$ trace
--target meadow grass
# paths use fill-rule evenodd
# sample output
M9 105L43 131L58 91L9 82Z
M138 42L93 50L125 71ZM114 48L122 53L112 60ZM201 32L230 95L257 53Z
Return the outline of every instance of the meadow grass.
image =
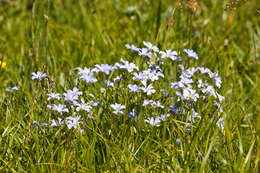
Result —
M110 0L77 1L69 0L6 0L0 2L0 52L1 62L6 62L6 66L0 69L1 94L0 99L0 172L259 172L260 146L260 89L259 85L260 63L260 5L257 0L241 1L232 4L228 1L211 1L203 0L198 2L197 6L193 6L185 1L159 0L128 1ZM144 99L142 94L135 96L125 92L125 88L118 88L123 94L111 89L102 89L94 84L87 84L77 79L75 71L70 71L77 67L92 67L96 64L113 64L123 58L144 68L142 59L132 52L125 48L125 44L134 44L141 48L143 40L151 42L162 50L171 49L178 51L189 48L197 52L200 60L187 62L184 67L201 66L207 67L213 71L219 71L219 75L223 80L220 94L226 97L222 105L224 112L220 115L224 120L224 131L216 126L216 120L211 118L207 105L198 110L202 118L193 125L190 133L186 133L185 120L181 114L173 116L169 121L163 122L161 126L151 126L143 121L136 121L125 116L118 116L113 114L110 105L117 101L127 105L131 103L138 105L140 100ZM84 133L64 127L57 128L32 126L34 121L48 123L59 114L47 108L48 103L46 94L54 92L62 93L76 86L85 93L94 93L96 98L102 98L104 102L103 106L95 109L95 122L84 118L80 127L84 129ZM165 70L166 80L172 81L177 80L177 66L170 62ZM42 71L48 75L47 80L37 81L31 79L31 72ZM19 86L19 90L6 93L5 89L11 86ZM153 98L166 103L163 96L157 92ZM153 112L149 109L141 111L146 115ZM165 87L167 83L158 83L157 87L161 85ZM108 77L104 75L99 78L104 80ZM81 114L83 118L88 115Z

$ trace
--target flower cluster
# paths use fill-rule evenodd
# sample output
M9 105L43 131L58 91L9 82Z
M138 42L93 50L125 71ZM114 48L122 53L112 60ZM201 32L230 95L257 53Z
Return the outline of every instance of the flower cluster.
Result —
M183 117L187 121L186 131L190 131L190 124L195 123L201 119L203 115L197 110L205 104L212 101L213 108L212 113L213 117L218 117L217 124L223 131L224 123L223 119L215 115L223 112L222 105L224 97L220 95L218 90L220 89L222 81L217 72L213 72L209 69L204 67L188 67L186 62L188 58L198 59L198 54L194 51L190 49L185 49L181 51L169 50L161 51L158 47L149 42L143 42L145 48L140 48L134 45L127 44L126 48L136 52L136 56L141 56L141 63L137 64L123 59L113 65L107 64L97 64L93 67L76 67L78 79L82 82L72 89L68 89L62 94L51 92L47 95L47 100L50 104L47 107L52 111L56 112L56 118L51 121L51 127L65 126L69 129L78 129L82 131L80 125L87 119L95 120L99 110L103 110L104 116L117 115L113 118L126 115L129 118L135 117L134 119L139 122L139 116L148 124L152 126L159 126L164 122L172 118ZM38 72L32 74L32 80L37 79L41 80L48 75L44 73ZM175 78L168 73L173 66L179 68L175 68L177 74ZM87 86L88 90L81 90L78 88L86 88ZM108 93L112 96L107 97Z

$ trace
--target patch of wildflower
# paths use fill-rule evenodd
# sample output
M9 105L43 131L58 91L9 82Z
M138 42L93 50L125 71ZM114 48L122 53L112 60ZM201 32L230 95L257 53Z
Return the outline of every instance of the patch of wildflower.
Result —
M202 119L203 113L198 114L198 108L203 107L204 103L211 101L214 108L211 114L215 114L223 113L222 103L225 98L218 93L219 88L221 87L222 81L217 72L213 72L209 69L204 67L189 67L188 69L186 64L179 64L185 62L185 57L198 59L198 54L194 51L190 49L181 50L188 55L181 58L181 53L177 51L169 49L162 51L156 46L149 42L143 41L145 48L140 48L134 45L126 44L126 48L136 52L136 54L146 62L137 67L136 63L121 59L113 65L105 64L96 64L94 68L85 67L83 68L77 67L77 77L86 83L75 86L73 89L66 90L63 94L53 93L47 94L47 101L53 101L54 99L56 104L47 105L50 110L58 112L59 116L51 120L50 125L52 127L64 126L69 129L78 129L82 131L80 125L85 123L86 119L96 120L96 116L103 112L102 117L107 117L106 115L114 114L119 116L128 115L129 118L134 117L138 121L137 117L144 117L144 121L149 125L154 126L160 126L163 122L167 121L171 118L186 117L188 123L184 122L187 134L191 132L192 124ZM180 74L175 80L166 72L177 60L179 65ZM37 79L42 80L47 74L38 72L33 74L32 79ZM224 128L224 122L222 118L218 118L217 124L222 131ZM162 94L164 100L158 100L158 93ZM98 82L90 87L90 83L95 83ZM65 115L72 115L67 117Z

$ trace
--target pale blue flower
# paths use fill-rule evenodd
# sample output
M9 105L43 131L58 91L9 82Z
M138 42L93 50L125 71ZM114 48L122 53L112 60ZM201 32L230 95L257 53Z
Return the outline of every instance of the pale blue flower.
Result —
M78 75L82 75L91 73L91 69L90 69L86 67L83 68L85 69L83 69L79 67L78 67L74 69L78 70Z
M117 83L122 79L122 75L120 73L120 75L114 78L113 80L116 84Z
M143 41L143 44L150 50L154 51L155 52L159 52L159 50L157 46L152 45L152 43Z
M216 101L213 101L213 102L217 107L218 110L221 114L223 112L223 108L222 108L221 104Z
M147 100L145 99L142 106L146 106L151 104L153 101L154 100Z
M147 82L146 81L142 81L142 83L144 86L139 88L141 89L141 90L148 95L150 95L156 92L156 90L154 89L152 84L147 85Z
M222 132L224 129L224 119L222 117L217 121L217 125L221 130Z
M138 56L142 56L151 58L153 54L151 53L153 52L148 52L150 51L146 48L141 48L143 49L140 49L138 54L140 55Z
M164 108L163 104L162 106L161 104L158 100L157 102L153 100L144 100L143 105L144 106L150 105L151 106L155 108Z
M80 80L81 79L85 81L87 82L85 83L93 83L97 82L97 80L94 76L94 73L92 72L88 72L90 73L85 73L80 76Z
M103 101L97 101L99 102L93 101L88 102L91 103L89 104L95 107L96 107L101 104L103 104Z
M68 114L69 111L66 107L66 105L62 104L57 105L53 104L54 105L49 106L51 105L46 106L49 108L60 113L62 116L63 112L67 112Z
M151 103L151 106L157 108L162 108L163 110L164 107L159 101L155 102L155 101Z
M134 77L131 79L136 80L138 80L143 81L148 79L148 76L142 72L136 73L137 72L133 73Z
M54 99L60 100L60 98L61 98L59 93L51 93L47 94L48 98L47 99L48 101Z
M114 83L109 81L109 79L106 84L106 86L107 88L114 87Z
M187 100L192 100L196 102L199 97L199 94L195 92L197 91L190 88L184 88L182 95L182 99Z
M81 103L76 104L76 107L77 105L76 111L80 111L81 110L85 111L89 113L91 112L92 107L90 103L85 103L84 99L81 99Z
M195 120L195 118L197 118L201 119L201 117L192 107L192 110L191 115L189 111L188 116L188 121L190 121L194 122Z
M210 76L213 80L213 81L218 88L222 87L221 86L222 81L221 77L218 76L218 71L214 72L216 73L211 73L209 74Z
M152 126L159 126L159 125L161 121L160 117L156 116L157 117L151 117L144 120L144 121L148 123Z
M178 114L179 110L179 108L175 105L173 106L169 106L168 111L172 111L174 114Z
M13 87L9 87L5 89L5 91L10 92L12 92L19 89L21 87L15 86Z
M100 64L102 65L96 64L94 69L91 70L95 72L100 72L100 71L105 73L107 75L112 71L113 71L117 68L114 66L112 66L108 64Z
M82 94L81 90L80 92L78 88L74 87L73 90L67 90L66 93L63 94L64 98L65 96L65 101L71 102L73 105L77 104L77 101L80 95L82 95Z
M66 118L66 124L68 128L68 129L75 128L75 129L79 127L79 126L82 122L80 121L82 121L81 116L78 116L74 117L70 116Z
M140 92L140 88L135 84L129 84L128 87L130 90L130 92Z
M131 112L129 112L128 117L133 117L137 115L137 111L134 109L133 108Z
M161 57L162 59L166 58L170 58L173 62L174 61L177 59L178 53L175 51L170 50L166 50L164 53L164 51L160 51Z
M131 73L135 69L138 71L139 70L137 66L133 63L129 63L129 62L122 59L120 61L123 63L117 63L114 65L120 68L120 69L124 69Z
M161 121L166 121L168 117L169 119L170 115L171 114L161 114L159 117Z
M124 114L123 108L124 110L125 108L125 106L117 103L109 105L114 109L113 113L116 114Z
M190 49L184 49L183 51L188 54L189 57L193 58L198 59L198 57L197 53Z
M37 71L39 72L32 72L32 80L38 79L41 80L46 77L47 77L46 73L44 73Z
M51 127L56 127L60 126L64 124L64 121L62 119L58 117L58 121L54 120L51 120Z
M126 44L125 46L126 48L134 51L139 52L140 48L139 48L132 44L133 45Z

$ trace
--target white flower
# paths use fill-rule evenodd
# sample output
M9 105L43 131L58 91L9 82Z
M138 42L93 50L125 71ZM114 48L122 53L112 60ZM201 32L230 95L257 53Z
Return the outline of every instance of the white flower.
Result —
M193 58L198 59L198 57L197 53L190 49L184 49L183 51L188 54L189 57Z
M144 100L143 105L141 106L146 106L151 104L153 101L154 100Z
M221 94L216 93L217 97L221 103L222 101L223 99L224 101L224 96L219 95Z
M82 94L81 90L80 92L78 88L74 87L73 90L67 90L66 93L63 94L64 98L65 96L65 101L69 101L73 103L71 104L76 104L78 99L79 95L83 95Z
M198 86L197 84L198 88L204 88L208 86L208 83L204 83L200 78L198 81Z
M77 106L76 111L84 110L85 111L89 113L91 112L92 107L90 103L85 103L84 99L81 99L81 103L79 105L79 103L75 105Z
M206 73L210 75L212 74L211 70L207 68L203 67L197 67L198 71L199 69L201 73L204 74Z
M221 77L218 76L218 71L214 72L216 73L211 73L209 74L210 76L213 80L216 86L219 88L221 87L222 80Z
M139 92L140 90L140 89L137 85L133 84L129 84L128 87L130 90L130 92Z
M136 73L137 72L133 73L134 77L131 79L136 80L140 80L141 81L149 79L147 78L149 77L142 72Z
M161 57L162 59L166 58L170 58L173 62L174 61L177 59L178 53L175 51L170 50L166 50L166 52L162 51L160 51Z
M114 65L120 68L120 69L124 69L131 73L134 69L139 70L137 66L133 63L129 63L129 62L122 59L120 61L123 63L117 63Z
M88 72L90 73L85 73L80 76L80 80L81 79L87 82L88 83L93 83L97 82L97 80L94 76L94 73L92 72Z
M199 96L200 95L195 92L197 91L190 88L184 88L183 92L182 97L184 100L192 100L196 102L199 97Z
M157 91L153 88L152 84L147 85L146 81L142 81L142 82L144 86L145 87L140 87L140 89L142 89L144 93L147 93L145 94L150 95L156 92Z
M176 88L176 89L180 88L184 88L185 86L185 84L181 81L177 82L174 82L170 83L171 88Z
M192 111L191 116L189 111L188 116L188 121L190 121L194 122L195 118L197 118L201 119L201 117L192 107Z
M224 129L224 119L222 117L217 121L217 125L221 130L222 132Z
M221 114L223 111L221 104L216 101L214 101L214 103L217 107L217 108Z
M109 79L106 84L107 88L114 87L114 83L109 81Z
M58 93L51 93L46 95L50 97L47 98L48 101L52 99L55 99L60 100L60 94Z
M146 72L149 74L147 74L149 79L152 81L153 81L159 80L159 76L160 77L164 78L164 74L163 73L159 71L157 73L155 70L151 71L150 69Z
M112 71L113 71L117 68L114 66L112 66L108 64L100 64L102 65L96 64L94 69L91 70L95 72L100 72L100 71L105 73L107 75Z
M78 75L82 75L91 73L91 69L84 67L84 69L83 69L79 67L78 67L74 69L78 70Z
M39 72L34 73L36 72L32 72L32 80L37 79L41 80L47 76L46 73L44 73L37 71Z
M156 108L164 108L163 104L162 106L161 103L159 101L155 102L156 101L152 102L151 106L155 107Z
M147 119L143 120L153 126L159 126L160 121L161 123L161 118L157 116L155 117L151 117Z
M13 87L9 87L4 90L8 92L13 92L14 90L18 90L20 88L17 86Z
M110 106L114 109L113 113L116 114L124 114L124 111L121 109L125 109L125 106L120 104L114 103L116 104L111 104Z
M143 41L143 43L149 50L153 50L155 52L159 52L159 51L158 47L157 47L153 45L149 42L147 42Z
M122 75L120 73L120 75L114 78L113 80L116 84L117 83L122 79Z
M140 49L138 54L141 56L143 56L146 57L144 56L151 58L153 54L151 53L153 52L148 52L150 51L146 48L141 48L143 49Z
M47 107L58 112L59 112L62 116L63 112L67 112L68 114L69 110L65 107L67 106L62 104L57 105L53 104L54 105L50 106Z
M90 101L89 104L95 107L96 107L101 104L103 104L103 101L97 101L99 102L94 101Z
M167 118L170 117L170 114L161 114L159 118L161 119L159 120L166 121Z
M64 124L64 121L60 118L58 116L58 122L54 120L51 120L51 127L55 127L60 126Z
M66 124L68 128L68 129L75 128L76 129L79 125L79 124L83 123L80 121L82 120L80 116L77 116L75 117L70 116L66 118Z
M126 44L125 46L126 48L134 51L139 52L140 48L139 48L132 44L133 45Z
M83 69L79 67L78 67L74 69L79 70L78 75L81 77L79 78L87 82L88 83L93 83L97 82L97 80L94 76L94 74L91 69L85 67L84 69Z
M133 117L137 115L137 111L134 109L132 109L132 112L129 112L128 117Z
M144 100L143 105L144 106L151 105L152 107L159 108L164 108L163 104L162 106L161 104L158 100L157 102L153 100Z

